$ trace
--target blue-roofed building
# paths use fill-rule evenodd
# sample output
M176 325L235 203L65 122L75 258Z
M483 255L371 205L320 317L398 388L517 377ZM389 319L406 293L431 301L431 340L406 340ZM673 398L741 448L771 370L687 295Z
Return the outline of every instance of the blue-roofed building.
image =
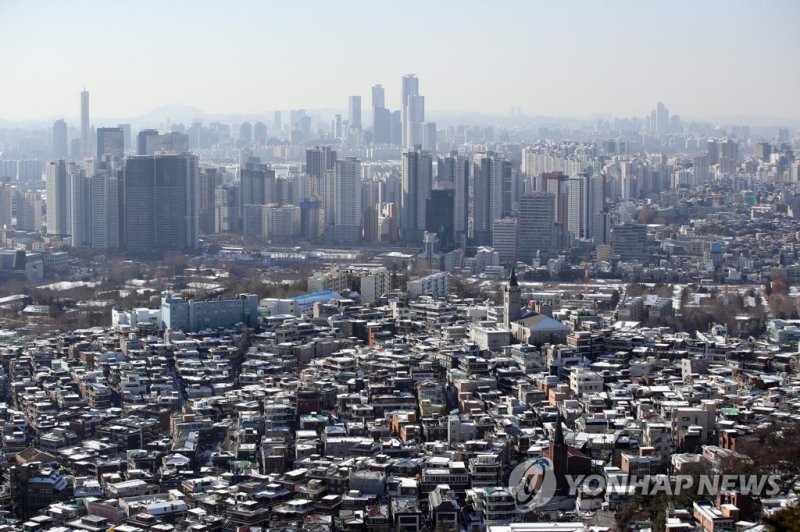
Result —
M327 303L333 301L339 301L344 298L338 292L332 291L318 291L311 293L297 296L290 298L296 302L300 312L312 308L315 303Z

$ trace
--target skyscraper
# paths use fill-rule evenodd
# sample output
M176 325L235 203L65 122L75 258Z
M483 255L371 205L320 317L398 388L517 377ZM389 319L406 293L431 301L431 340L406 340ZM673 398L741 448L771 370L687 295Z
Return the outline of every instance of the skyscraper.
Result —
M417 144L414 148L403 152L402 163L401 227L402 237L405 241L420 242L426 227L426 205L431 193L432 183L432 157L430 152L422 150Z
M318 198L325 200L324 186L323 188L326 177L326 172L334 170L335 165L337 158L337 153L329 146L318 146L306 150L306 164L305 171L308 177L308 185L300 196L301 200ZM323 205L323 209L333 209L332 197L329 205Z
M373 129L373 144L387 144L391 143L391 112L385 108L385 103L384 88L380 85L376 85L372 87L372 107Z
M137 136L137 155L148 155L148 146L153 142L152 137L158 137L159 134L157 130L153 129L145 129L140 131Z
M53 155L55 159L65 159L69 157L68 144L68 140L67 123L62 119L54 121L53 128Z
M554 248L555 199L553 194L542 192L535 192L530 194L523 194L520 199L518 256L521 260L529 262L540 252L545 255L551 252Z
M473 237L478 244L490 244L492 237L492 225L494 221L511 215L511 164L501 155L490 151L476 154L473 159Z
M246 212L251 206L265 206L274 201L275 191L275 173L268 164L262 164L258 158L251 158L240 170L240 181L239 186L240 196L238 204L241 210L239 226L243 228L245 236L260 236L263 231L247 221Z
M348 99L349 109L349 113L348 117L349 123L350 128L359 130L362 129L361 114L361 96L350 96Z
M71 208L70 193L70 180L68 164L63 160L49 162L46 167L46 191L47 211L46 215L47 235L53 235L66 236L71 234L70 225L71 219L70 212Z
M454 191L453 208L454 219L453 224L455 244L461 247L468 235L470 210L469 205L469 186L470 164L469 156L460 155L456 152L452 152L445 157L438 159L437 168L437 179L441 182L452 182Z
M97 149L96 154L98 160L101 160L107 155L114 157L124 157L124 130L120 127L106 127L97 129Z
M608 214L605 210L606 186L606 180L605 176L598 174L594 174L589 179L588 184L586 205L587 209L586 219L588 226L586 233L586 238L592 238L595 245L607 243L608 237Z
M454 232L454 189L439 189L431 191L431 196L427 203L426 224L426 231L435 233L439 236L440 249L445 252L451 251L454 247L455 243Z
M589 177L586 175L579 175L568 178L568 211L567 230L577 239L586 238L589 227L588 221Z
M419 95L419 81L417 77L411 73L402 77L401 107L402 139L402 147L407 148L415 146L418 142L418 128L420 123L424 121L424 98Z
M569 203L568 192L568 176L559 171L557 172L546 172L542 174L543 191L553 194L555 199L555 222L561 224L566 228L568 224L568 207Z
M89 96L89 92L84 89L80 94L81 98L81 155L84 159L92 156L91 126L90 121Z
M371 91L372 99L372 108L378 107L385 108L385 92L383 87L381 84L377 84L372 87Z
M170 154L159 154L152 156L134 156L126 159L124 189L124 234L126 251L136 254L159 254L169 250L180 250L196 247L198 242L197 184L198 160L196 156L189 154L174 155Z
M420 143L423 149L428 151L435 152L436 148L437 137L436 124L433 122L424 122L420 124Z
M362 197L361 192L361 163L357 157L346 157L345 159L336 161L334 175L334 223L332 229L331 239L335 242L357 242L361 236Z
M17 192L16 189L11 186L10 180L6 179L2 179L0 182L0 228L4 227L11 230L12 224L12 210L14 202L14 197Z

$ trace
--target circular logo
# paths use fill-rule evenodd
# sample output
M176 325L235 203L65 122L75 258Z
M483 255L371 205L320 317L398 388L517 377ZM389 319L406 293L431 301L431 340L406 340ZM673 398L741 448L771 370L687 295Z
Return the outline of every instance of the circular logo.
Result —
M515 498L515 502L518 510L523 513L540 507L548 503L554 496L557 484L553 467L550 460L543 457L528 459L516 466L512 471L509 477L509 487Z

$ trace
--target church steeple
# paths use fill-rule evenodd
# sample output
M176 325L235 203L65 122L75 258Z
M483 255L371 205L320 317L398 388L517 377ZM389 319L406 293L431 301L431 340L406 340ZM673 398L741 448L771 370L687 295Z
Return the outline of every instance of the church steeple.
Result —
M512 266L509 282L503 287L504 307L504 324L506 328L511 328L511 323L516 322L520 317L521 299L520 290L514 268Z
M565 442L562 425L562 418L560 410L557 415L555 430L554 439L554 445L564 445Z

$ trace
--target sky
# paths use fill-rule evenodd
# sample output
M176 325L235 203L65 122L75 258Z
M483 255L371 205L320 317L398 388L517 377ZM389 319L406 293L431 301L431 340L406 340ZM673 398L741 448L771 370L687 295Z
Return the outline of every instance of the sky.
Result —
M79 115L79 91L90 90L92 119L134 117L164 105L187 104L209 113L254 113L277 109L346 109L348 95L361 95L366 115L372 84L385 86L387 108L399 109L402 75L416 73L429 115L439 112L476 112L507 115L511 106L518 106L526 116L586 117L591 115L646 116L659 100L677 115L697 118L762 116L795 121L800 118L800 0L701 0L439 1L219 1L0 0L0 120L73 118Z

